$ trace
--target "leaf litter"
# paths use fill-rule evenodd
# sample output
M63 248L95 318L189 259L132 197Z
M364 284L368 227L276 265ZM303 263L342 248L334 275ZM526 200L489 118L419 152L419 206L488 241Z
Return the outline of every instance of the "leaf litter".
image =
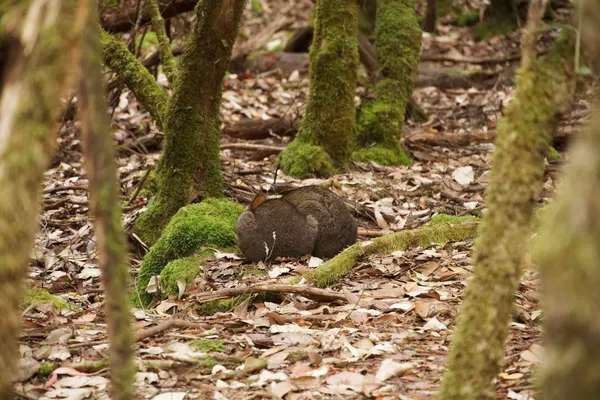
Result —
M450 337L472 267L470 263L471 239L442 246L420 247L369 257L329 290L342 295L338 300L324 301L293 293L272 293L261 300L254 295L227 311L201 317L196 310L197 293L259 284L304 283L301 273L323 262L317 258L248 267L237 254L217 253L193 288L180 287L180 297L165 300L153 309L132 310L137 331L174 321L167 329L139 341L136 353L138 394L143 398L166 399L333 398L432 399L443 374ZM66 120L60 129L56 159L45 175L43 209L38 237L30 259L29 286L42 288L68 303L68 308L59 310L50 302L25 309L17 390L37 399L108 399L106 362L107 336L97 252L87 205L88 182L83 170L77 121ZM502 108L512 98L513 82L504 75L514 73L515 61L493 63L498 84L460 89L418 85L412 96L430 118L423 124L407 121L407 145L412 151L416 162L410 167L385 168L375 164L355 164L349 173L326 179L298 181L279 172L277 181L298 184L332 183L331 188L354 205L362 242L385 233L423 226L434 214L480 215L484 207L483 194L489 180L489 162L493 146L482 139L451 146L446 139L460 135L480 137L494 130ZM118 160L125 228L129 228L146 205L146 199L134 194L150 168L157 163L161 135L129 91L123 90L113 115L113 129L119 150ZM296 72L287 77L277 73L232 75L225 78L221 116L226 125L248 118L263 119L301 116L308 98L307 75ZM496 377L499 398L533 399L532 373L542 354L537 271L526 269L519 289L502 372ZM432 65L469 65L468 60L504 57L508 59L519 51L516 35L474 43L467 29L441 24L438 36L424 35L424 61L436 54L445 60ZM273 181L275 154L231 148L220 151L228 196L247 204L255 191L268 189ZM264 11L245 10L244 33L256 33L278 14L275 2L259 1ZM590 103L580 98L560 127L567 132L580 125ZM146 249L132 233L130 260L134 277ZM295 1L295 24L302 26L311 15L311 1ZM548 164L542 202L552 195L557 164ZM291 138L273 135L251 143L284 146ZM223 135L221 145L247 141ZM433 133L440 139L440 144L426 138ZM46 375L39 373L45 364Z

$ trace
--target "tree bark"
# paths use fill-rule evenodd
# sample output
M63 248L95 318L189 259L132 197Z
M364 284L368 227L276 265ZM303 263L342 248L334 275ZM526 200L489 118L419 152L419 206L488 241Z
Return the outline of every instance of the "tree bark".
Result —
M358 132L355 151L352 157L360 161L375 161L383 165L410 164L412 161L409 154L401 145L406 107L412 93L414 79L418 69L422 34L416 18L414 0L379 0L375 30L377 58L379 68L375 90L376 98L364 101L358 112Z
M321 177L330 175L337 171L346 169L350 160L352 145L355 134L355 115L354 98L356 87L358 59L357 32L357 6L355 0L336 1L332 0L322 0L317 3L314 14L315 18L314 37L310 52L309 97L307 108L298 136L281 155L280 162L282 170L289 175L298 177L317 176Z
M499 123L495 150L493 154L491 180L486 193L487 212L483 217L474 248L474 277L467 287L464 301L453 336L447 371L442 382L440 398L444 400L474 400L495 398L492 381L498 372L504 355L503 347L507 336L512 301L519 282L521 264L526 250L537 196L542 187L544 172L544 158L559 120L560 111L568 102L574 82L573 75L565 73L573 70L573 59L574 37L572 30L565 30L545 59L535 60L535 54L527 55L532 61L521 69L514 100L509 105L504 116ZM535 33L541 17L534 13L527 29ZM543 3L543 0L532 0L532 3Z
M55 141L53 130L60 106L60 99L68 83L68 67L77 56L79 39L83 21L77 19L78 11L78 2L74 0L57 0L49 2L18 2L14 6L1 10L0 21L0 39L7 54L4 66L0 102L0 204L0 316L0 337L3 341L0 351L0 399L12 399L12 381L17 369L17 343L21 322L20 308L30 249L33 244L40 201L40 187Z
M88 7L88 16L83 38L83 46L80 68L79 100L83 148L86 161L86 170L90 181L91 207L94 217L94 225L105 296L105 307L110 344L111 390L111 398L117 400L129 400L134 398L135 367L133 361L134 354L128 291L129 287L129 277L126 240L121 223L120 198L115 157L104 95L104 82L101 67L101 45L95 0L86 0Z
M596 106L593 118L588 127L576 141L568 158L573 161L566 170L557 191L557 198L550 207L535 243L534 261L540 266L543 290L544 320L546 339L546 357L540 371L539 388L544 400L572 399L585 400L597 399L600 389L600 322L597 317L600 306L600 293L597 289L600 283L600 173L600 109ZM600 62L600 44L597 33L597 28L600 21L600 9L597 2L584 1L577 4L583 9L582 33L592 62Z
M425 19L423 27L423 30L430 33L435 32L436 26L437 13L436 0L427 0L427 3Z
M229 63L245 0L216 0L208 2L201 2L196 9L198 21L186 44L179 61L179 66L174 84L172 97L168 103L163 119L165 137L163 151L156 170L157 193L153 202L145 213L141 215L136 224L137 233L149 244L153 244L159 236L163 228L180 207L184 206L197 197L219 197L223 195L223 186L220 168L219 145L219 115L221 100L221 84Z

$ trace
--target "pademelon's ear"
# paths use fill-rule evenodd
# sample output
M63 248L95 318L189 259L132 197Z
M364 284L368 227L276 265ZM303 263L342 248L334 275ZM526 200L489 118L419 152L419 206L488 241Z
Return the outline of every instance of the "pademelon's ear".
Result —
M257 195L256 195L249 207L250 211L253 211L264 202L265 202L267 198L266 194L262 193Z

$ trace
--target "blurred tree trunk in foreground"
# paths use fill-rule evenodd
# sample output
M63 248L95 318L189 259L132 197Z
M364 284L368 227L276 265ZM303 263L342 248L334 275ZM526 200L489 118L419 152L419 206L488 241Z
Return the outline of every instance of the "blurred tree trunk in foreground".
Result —
M95 0L82 0L81 3L87 3L87 20L82 41L82 56L80 62L80 82L78 96L80 111L83 147L90 186L91 197L90 202L94 217L94 225L105 296L105 309L110 343L111 397L115 400L129 400L134 398L134 387L135 367L133 361L133 349L134 341L132 332L128 289L129 277L126 240L121 224L120 197L112 135L109 129L109 122L104 94L105 83L103 79L100 34Z
M578 139L569 155L570 164L566 170L558 190L556 202L551 205L544 224L541 229L535 259L540 267L544 292L545 325L547 356L541 368L539 388L544 400L557 400L561 399L586 400L598 399L600 390L600 290L600 166L600 110L597 104L591 124ZM600 60L600 41L597 34L600 21L600 4L596 1L585 1L583 5L582 34L592 62L598 64Z
M544 176L544 158L559 120L560 113L569 100L573 85L573 64L574 32L566 28L546 57L536 60L535 40L545 5L544 0L531 0L528 25L523 37L523 63L519 73L515 96L498 125L496 145L492 161L491 180L486 192L487 211L484 215L474 246L474 277L467 286L464 301L453 336L447 370L440 389L440 398L444 400L477 400L495 397L492 381L499 371L504 354L504 343L507 338L511 307L520 277L520 267L529 241L533 213Z
M10 4L4 3L0 10L0 39L7 54L2 73L0 128L0 316L0 341L0 399L12 399L12 379L17 371L17 341L21 323L20 309L30 250L34 242L40 199L40 190L42 179L55 143L54 129L60 107L60 100L67 86L67 70L78 57L80 34L84 21L76 19L78 15L78 2L74 0L33 1L14 1Z

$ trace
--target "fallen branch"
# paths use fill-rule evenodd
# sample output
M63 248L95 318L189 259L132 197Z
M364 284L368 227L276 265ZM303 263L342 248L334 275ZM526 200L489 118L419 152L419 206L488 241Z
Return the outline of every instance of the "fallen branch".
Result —
M236 297L248 294L253 294L266 292L289 293L297 294L319 302L338 301L347 302L346 296L342 294L328 290L316 288L309 286L301 285L279 284L257 284L259 285L245 286L219 290L211 292L203 292L194 295L195 302L199 304Z
M275 118L267 120L257 119L243 119L233 124L226 124L222 130L223 134L245 140L254 140L267 138L273 135L280 136L292 136L297 133L300 123L299 118L286 117L282 118Z
M180 319L169 319L162 322L155 326L141 330L135 331L135 340L138 341L157 335L165 331L173 328L194 329L204 331L211 328L207 324L197 323Z
M433 243L442 244L451 241L463 240L472 237L476 234L478 223L474 218L464 217L460 218L444 216L444 218L451 218L458 222L444 222L432 220L428 225L415 229L393 233L377 238L370 242L360 242L349 247L335 257L315 269L304 274L305 278L311 283L318 287L325 287L335 282L352 270L361 259L374 254L388 254L394 251L407 249L413 247L420 246L427 247Z
M136 19L136 6L123 9L119 8L107 8L102 12L101 21L102 26L107 32L116 33L127 32L134 26ZM160 12L164 19L173 17L185 12L192 11L199 0L158 0L158 4ZM141 12L140 22L140 26L147 24L151 21L150 13L145 9Z
M261 145L257 144L243 143L229 143L231 144L226 144L219 146L222 150L226 149L247 150L259 151L267 153L277 154L284 150L286 147L279 146Z

